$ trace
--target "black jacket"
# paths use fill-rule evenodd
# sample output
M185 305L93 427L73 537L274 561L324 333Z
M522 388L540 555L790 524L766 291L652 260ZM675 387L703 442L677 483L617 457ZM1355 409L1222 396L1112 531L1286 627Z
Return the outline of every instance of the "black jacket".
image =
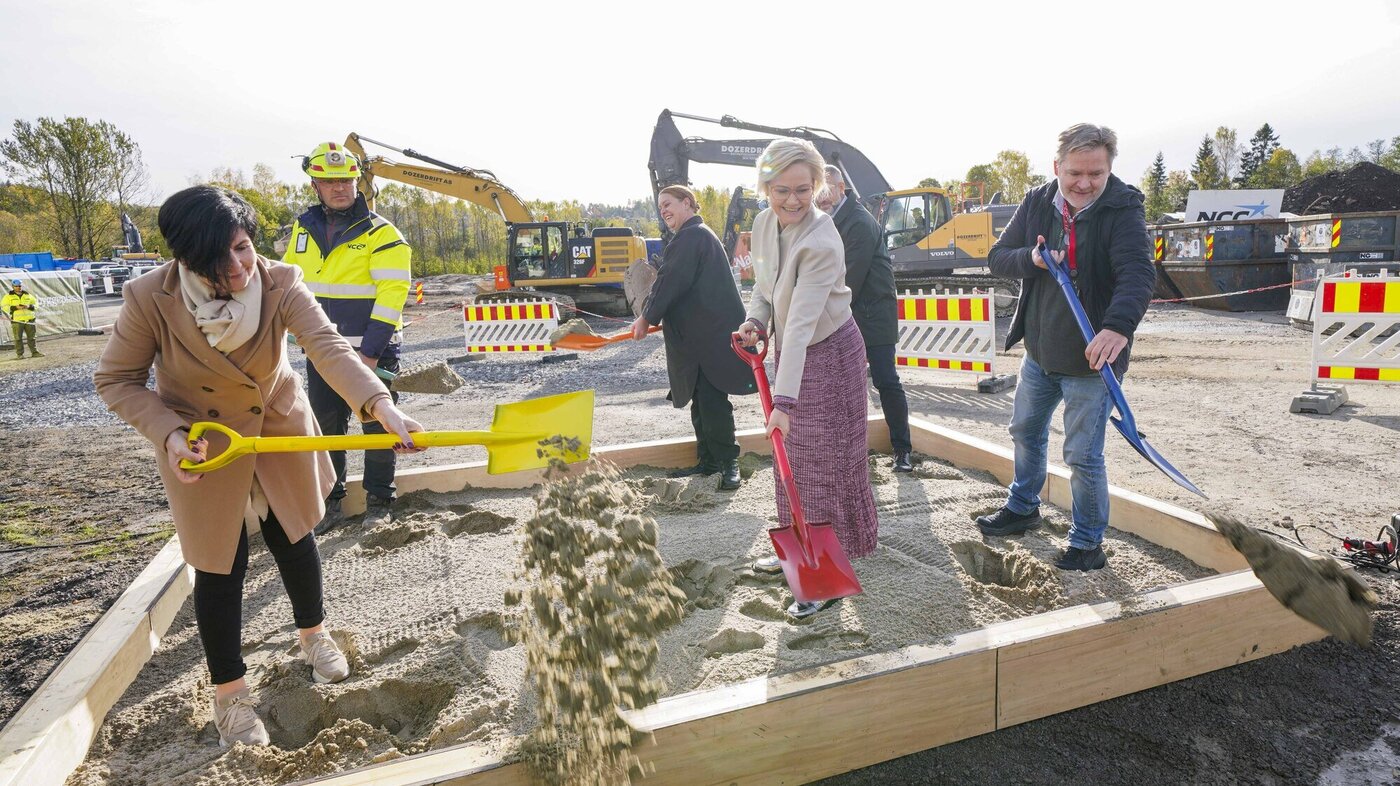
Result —
M643 316L650 325L663 325L672 403L679 409L690 401L701 369L709 383L728 394L748 394L756 391L753 371L734 354L730 342L731 333L745 320L745 311L734 282L727 256L719 240L697 215L685 223L666 247L657 277L645 305Z
M1156 278L1151 258L1151 241L1146 231L1143 194L1111 174L1106 188L1095 202L1075 220L1077 274L1073 282L1094 331L1109 329L1126 336L1130 342L1112 366L1121 377L1127 368L1133 335L1148 306ZM1092 373L1082 355L1086 344L1072 321L1055 336L1028 335L1037 328L1027 324L1027 314L1037 303L1057 307L1064 299L1049 272L1033 265L1030 252L1038 235L1044 236L1051 248L1062 248L1063 224L1053 202L1059 183L1054 179L1030 191L989 253L989 267L994 275L1022 279L1022 291L1006 342L1007 350L1026 337L1028 349L1053 347L1077 353L1085 373ZM1036 324L1066 324L1061 320L1039 319ZM1055 291L1052 299L1046 289Z
M852 291L851 309L867 346L891 345L898 342L897 296L891 261L884 242L883 229L849 189L844 200L832 218L844 244L846 271L845 283Z

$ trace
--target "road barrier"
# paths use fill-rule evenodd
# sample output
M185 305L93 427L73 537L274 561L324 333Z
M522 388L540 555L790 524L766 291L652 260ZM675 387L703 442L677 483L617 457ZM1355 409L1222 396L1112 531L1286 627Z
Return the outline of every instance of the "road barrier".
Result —
M463 312L466 348L469 353L511 352L553 352L549 336L559 326L558 311L555 303L545 300L523 300L477 305L464 305Z
M899 331L895 364L905 367L967 372L982 376L992 376L995 353L995 313L992 293L935 292L927 294L920 290L911 293L907 291L898 299ZM1002 381L989 386L979 383L979 391L995 392L1015 383L1014 375L993 378Z
M1313 311L1312 388L1294 399L1289 411L1329 414L1347 400L1345 389L1337 382L1400 382L1400 278L1380 269L1375 276L1363 277L1354 271L1321 279L1318 283L1316 303Z

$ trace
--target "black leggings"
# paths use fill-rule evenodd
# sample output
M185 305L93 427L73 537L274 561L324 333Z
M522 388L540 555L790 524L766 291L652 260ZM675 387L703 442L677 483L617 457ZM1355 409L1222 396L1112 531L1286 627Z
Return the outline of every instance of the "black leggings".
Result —
M197 625L213 684L219 685L244 677L246 669L241 653L242 608L243 588L248 566L249 549L246 529L242 529L233 566L229 574L208 573L196 569L193 593ZM296 627L301 629L314 627L324 621L321 563L314 535L309 533L293 545L274 514L269 510L268 517L259 523L265 542L276 562L291 603Z

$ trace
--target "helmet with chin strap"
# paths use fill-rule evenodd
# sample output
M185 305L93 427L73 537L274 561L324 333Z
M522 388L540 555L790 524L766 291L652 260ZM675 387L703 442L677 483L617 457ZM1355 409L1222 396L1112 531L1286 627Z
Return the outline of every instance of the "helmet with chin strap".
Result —
M357 179L360 175L360 162L354 154L346 150L343 145L332 142L325 142L317 146L311 153L302 160L302 170L314 179Z

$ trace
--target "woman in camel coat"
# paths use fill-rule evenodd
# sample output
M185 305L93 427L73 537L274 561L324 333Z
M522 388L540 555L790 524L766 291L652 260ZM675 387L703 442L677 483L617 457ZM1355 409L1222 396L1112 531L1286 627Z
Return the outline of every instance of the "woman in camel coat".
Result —
M303 654L317 682L339 681L349 674L345 658L323 627L320 560L312 530L323 514L324 500L336 477L325 452L272 453L244 456L222 469L201 475L179 469L179 461L220 454L228 440L218 433L190 445L187 428L196 421L216 421L245 436L319 435L316 421L286 354L286 332L290 332L325 377L365 420L376 419L412 449L410 433L422 428L395 408L383 385L340 335L302 283L300 269L258 257L251 240L258 225L253 208L234 191L198 185L173 195L160 209L159 226L176 260L125 285L123 306L94 377L96 390L109 408L152 442L185 560L196 569L194 596L197 622L215 690L214 718L222 743L267 744L267 736L246 685L240 649L242 587L248 560L247 525L258 524L277 562L293 606ZM154 390L145 384L154 367Z

